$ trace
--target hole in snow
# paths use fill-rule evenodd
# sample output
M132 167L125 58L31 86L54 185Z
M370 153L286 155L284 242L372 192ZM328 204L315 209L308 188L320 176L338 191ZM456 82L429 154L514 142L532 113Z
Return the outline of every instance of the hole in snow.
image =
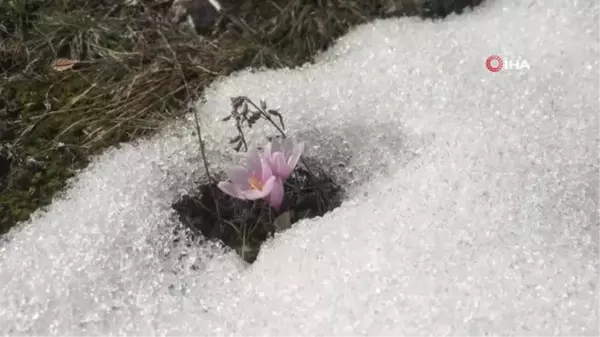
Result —
M287 229L300 220L321 216L340 206L344 193L340 184L333 179L335 172L326 168L343 165L335 156L329 158L336 163L321 161L314 157L306 155L304 142L295 144L285 134L285 125L282 115L276 110L267 108L266 102L260 101L260 107L245 96L231 98L232 109L230 115L223 118L223 122L233 122L237 133L229 142L237 152L247 152L246 163L229 168L226 175L222 173L217 177L209 172L208 159L203 155L208 179L195 188L195 193L183 195L172 207L179 215L180 220L192 240L197 242L206 239L219 242L233 249L247 262L251 263L256 260L261 244L274 234ZM251 129L261 119L279 133L276 137L268 137L269 143L266 148L260 150L251 144L248 135ZM200 144L204 144L199 123L196 125ZM200 152L204 153L203 145Z
M216 240L233 249L247 262L251 263L256 260L261 244L276 232L285 230L295 223L301 220L322 216L340 206L344 195L344 190L322 169L315 165L314 161L307 160L310 170L299 164L284 184L284 199L280 209L276 210L263 199L255 200L236 199L226 194L218 188L216 183L204 183L197 186L195 194L185 195L173 205L183 226L190 230L190 238L194 241L200 236L209 240Z

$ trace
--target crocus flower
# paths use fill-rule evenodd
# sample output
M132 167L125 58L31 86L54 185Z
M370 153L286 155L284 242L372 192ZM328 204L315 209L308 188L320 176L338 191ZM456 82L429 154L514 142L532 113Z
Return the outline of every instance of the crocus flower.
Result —
M276 139L270 142L265 148L263 156L264 158L270 166L274 175L278 177L284 182L291 174L298 162L304 150L304 143L294 144L290 139L286 138L280 141Z
M223 192L233 197L241 199L250 200L265 199L270 205L276 209L280 208L284 195L283 180L273 174L270 166L255 149L248 152L247 162L245 166L235 166L226 171L230 182L221 182L217 185Z

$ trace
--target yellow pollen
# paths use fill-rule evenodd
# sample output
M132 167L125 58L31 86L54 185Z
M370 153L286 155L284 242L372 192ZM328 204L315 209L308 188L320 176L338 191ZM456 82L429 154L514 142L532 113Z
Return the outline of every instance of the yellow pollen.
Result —
M262 182L257 178L256 177L252 177L248 179L249 186L251 189L262 190L264 186Z

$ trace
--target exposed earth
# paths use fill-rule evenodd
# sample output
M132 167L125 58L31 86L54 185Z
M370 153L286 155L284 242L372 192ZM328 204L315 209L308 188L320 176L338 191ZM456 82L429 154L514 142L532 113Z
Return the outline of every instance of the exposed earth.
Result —
M163 124L182 115L186 104L201 97L203 90L215 79L247 67L293 67L311 61L312 57L353 26L376 18L417 14L424 18L441 18L452 12L461 13L465 7L479 4L481 0L454 1L450 0L410 1L402 0L359 1L345 0L314 1L306 0L245 0L233 5L224 2L221 12L211 9L206 0L174 1L144 0L88 0L47 1L37 0L8 0L0 3L0 235L19 222L27 220L33 211L50 203L55 194L65 187L69 178L88 164L89 158L112 146L150 135Z

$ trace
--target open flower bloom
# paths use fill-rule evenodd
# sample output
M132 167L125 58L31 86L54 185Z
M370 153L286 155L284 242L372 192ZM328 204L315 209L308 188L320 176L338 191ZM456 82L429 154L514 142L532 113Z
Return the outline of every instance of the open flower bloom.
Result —
M291 174L298 162L304 150L304 143L294 144L290 139L286 138L287 139L280 140L276 139L270 142L265 148L263 156L270 166L273 174L278 177L284 182Z
M273 174L270 166L259 154L256 150L251 150L248 154L247 162L246 166L236 166L229 169L227 173L230 182L219 182L218 187L225 193L236 198L250 200L264 199L272 206L276 209L280 208L284 195L283 180Z

